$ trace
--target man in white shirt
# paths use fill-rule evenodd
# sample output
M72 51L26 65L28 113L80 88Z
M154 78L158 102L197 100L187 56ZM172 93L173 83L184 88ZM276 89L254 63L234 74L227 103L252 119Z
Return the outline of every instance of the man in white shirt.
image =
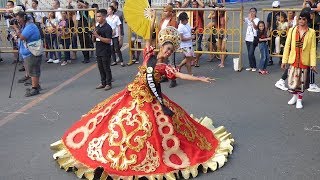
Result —
M124 36L124 32L123 23L124 17L123 12L118 9L119 3L116 1L112 1L111 3L111 7L112 6L116 9L114 14L118 16L120 20L121 24L120 25L120 33L121 31L120 36L124 37L122 36ZM120 42L120 47L122 46L123 42ZM123 38L122 39L123 41Z
M110 25L113 30L112 43L112 51L113 49L112 55L112 59L114 62L110 65L112 66L117 65L118 62L116 60L116 54L118 55L121 66L124 67L125 65L123 61L120 45L120 43L122 40L121 31L121 27L120 29L121 22L118 16L114 14L116 10L113 6L109 6L107 10L108 14L108 15L106 19L108 24Z
M38 10L38 1L36 0L32 0L31 8L28 8L27 11L30 11L33 13L33 16L35 20L35 23L39 23L39 25L42 24L43 20L43 17L45 17L45 14L42 12L32 12L33 11ZM26 0L26 1L25 5L27 6L28 5L28 1Z

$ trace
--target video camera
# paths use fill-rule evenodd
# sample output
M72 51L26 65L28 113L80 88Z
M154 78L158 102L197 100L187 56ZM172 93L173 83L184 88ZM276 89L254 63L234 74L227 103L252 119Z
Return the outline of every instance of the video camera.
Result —
M7 20L9 20L9 24L12 25L18 25L18 21L17 20L14 16L14 14L12 14L6 13L5 15L4 13L4 18Z

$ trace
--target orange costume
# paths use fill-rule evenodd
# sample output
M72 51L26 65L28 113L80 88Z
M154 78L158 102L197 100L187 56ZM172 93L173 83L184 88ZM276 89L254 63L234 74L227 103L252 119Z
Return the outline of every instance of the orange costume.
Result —
M100 179L105 179L109 176L114 179L132 179L142 177L146 177L149 179L161 179L164 177L167 179L175 179L180 170L183 177L187 179L191 174L194 178L198 173L198 166L202 165L203 171L207 172L208 169L215 170L223 166L227 160L227 156L232 153L233 137L222 127L214 128L211 119L207 118L196 119L191 116L178 105L160 92L163 97L163 105L170 109L174 115L166 115L160 102L156 96L149 81L148 73L152 72L155 82L155 86L160 87L160 80L162 75L166 76L170 79L176 79L175 74L177 70L171 66L162 63L154 65L154 71L146 64L156 58L152 51L148 52L144 51L144 65L139 67L139 71L135 79L123 90L98 104L68 129L60 140L52 144L51 147L55 152L53 156L57 161L62 169L74 171L79 178L93 179L94 171L97 167L103 167L104 170Z

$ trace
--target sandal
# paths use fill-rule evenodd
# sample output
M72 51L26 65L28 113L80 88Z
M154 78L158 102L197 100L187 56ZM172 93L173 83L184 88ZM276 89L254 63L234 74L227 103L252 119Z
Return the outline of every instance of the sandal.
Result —
M259 70L259 74L263 74L262 75L266 73L262 70Z

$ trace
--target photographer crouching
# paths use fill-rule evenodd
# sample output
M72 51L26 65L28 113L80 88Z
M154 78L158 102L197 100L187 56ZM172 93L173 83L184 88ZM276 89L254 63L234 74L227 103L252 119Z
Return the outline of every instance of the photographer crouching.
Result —
M18 24L13 24L12 26L14 29L16 38L18 38L18 45L19 53L22 57L24 61L24 65L26 69L27 73L31 78L32 84L32 88L26 89L25 97L28 97L36 95L40 93L40 89L39 80L41 72L40 68L42 59L42 45L40 32L37 26L31 21L29 16L24 12L17 12L16 17Z

